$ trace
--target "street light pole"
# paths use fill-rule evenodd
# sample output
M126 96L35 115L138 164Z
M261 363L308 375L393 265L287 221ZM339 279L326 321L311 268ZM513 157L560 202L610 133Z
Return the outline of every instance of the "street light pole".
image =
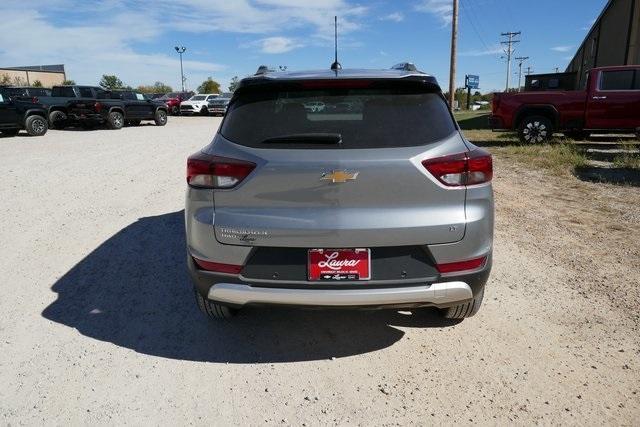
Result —
M182 55L186 50L186 47L182 46L181 47L175 46L174 48L179 55L180 57L181 80L182 93L183 92L185 91L184 83L185 81L183 70L183 66Z

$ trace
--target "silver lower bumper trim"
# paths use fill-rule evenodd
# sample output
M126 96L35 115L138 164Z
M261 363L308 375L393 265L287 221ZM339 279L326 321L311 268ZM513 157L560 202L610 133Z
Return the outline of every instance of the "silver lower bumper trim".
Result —
M427 285L395 288L351 289L295 289L254 287L242 284L218 283L211 287L208 293L208 298L218 302L237 305L254 304L274 304L320 306L367 306L422 303L440 305L466 301L472 299L473 295L470 286L463 282L446 282Z

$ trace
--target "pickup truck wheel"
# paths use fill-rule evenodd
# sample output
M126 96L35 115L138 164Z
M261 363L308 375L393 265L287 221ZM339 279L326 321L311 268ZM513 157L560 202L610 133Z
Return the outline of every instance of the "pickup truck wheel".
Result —
M67 117L65 113L61 111L53 111L49 116L49 123L51 128L56 129L63 129L66 125L67 121Z
M483 299L484 291L484 286L476 297L467 303L451 307L441 310L441 314L446 318L451 319L462 319L466 318L471 317L477 313L482 303Z
M122 113L115 111L109 113L108 117L107 122L108 127L115 130L120 129L124 126L124 118L122 114Z
M158 126L162 126L166 125L167 121L167 113L163 110L159 110L155 112L154 118L155 124Z
M213 301L207 299L202 296L198 291L194 289L196 298L197 305L201 312L207 316L211 319L219 320L220 319L229 319L236 315L238 310L219 304Z
M552 123L548 118L541 116L531 116L525 118L522 122L519 128L519 137L521 142L527 144L539 144L548 141L551 137L553 133Z
M47 133L48 127L48 122L46 118L42 116L38 115L33 115L26 118L25 124L25 128L28 134L32 136L41 136Z

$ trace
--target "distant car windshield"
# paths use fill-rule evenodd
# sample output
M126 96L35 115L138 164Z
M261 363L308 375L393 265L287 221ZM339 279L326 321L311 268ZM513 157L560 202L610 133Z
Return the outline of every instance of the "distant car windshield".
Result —
M388 88L368 88L295 89L284 91L257 90L243 93L231 105L220 131L223 136L234 143L255 148L265 148L265 141L293 135L314 134L337 134L341 136L343 148L375 148L421 146L446 138L456 131L456 127L443 97L434 91L394 87ZM301 142L298 149L310 146ZM285 147L294 148L290 140ZM273 144L269 144L267 148L278 148Z
M198 95L191 97L190 100L196 101L205 100L206 98L206 96L202 95Z

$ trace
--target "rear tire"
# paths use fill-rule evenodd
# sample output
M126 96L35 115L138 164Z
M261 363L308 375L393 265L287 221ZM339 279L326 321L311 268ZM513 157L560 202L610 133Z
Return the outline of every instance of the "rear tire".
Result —
M548 141L553 136L553 127L552 123L548 118L541 116L527 116L520 124L518 133L520 140L523 144L540 144Z
M448 319L462 319L474 316L478 311L482 303L483 299L484 291L484 286L475 298L470 301L466 303L440 310L442 315L442 316Z
M61 111L53 111L49 116L49 123L51 128L54 129L64 129L65 126L66 128L67 121L67 117L65 113Z
M222 305L212 301L205 298L196 290L194 290L198 307L200 311L211 319L219 320L222 319L229 319L235 316L238 310Z
M47 133L48 127L48 122L46 118L42 116L38 115L33 115L26 118L25 124L25 128L27 132L30 136L41 136Z
M155 124L158 126L162 126L166 125L167 121L167 115L166 111L162 110L157 110L155 113L154 118Z
M107 121L107 125L109 129L117 130L122 128L124 125L124 116L119 112L115 111L109 113Z

